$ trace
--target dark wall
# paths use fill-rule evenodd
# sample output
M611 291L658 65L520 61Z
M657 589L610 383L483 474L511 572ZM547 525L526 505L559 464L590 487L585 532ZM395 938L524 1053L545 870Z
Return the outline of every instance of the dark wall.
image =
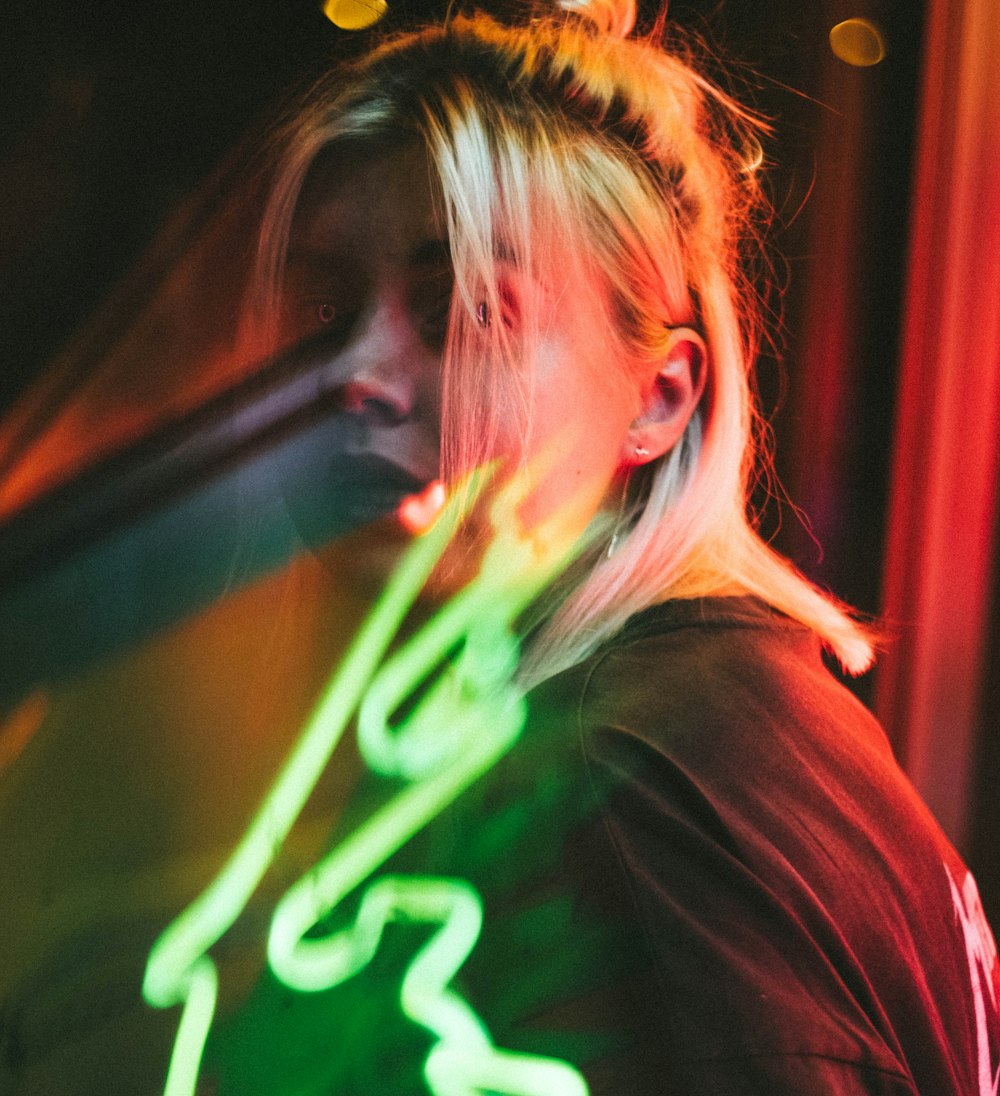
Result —
M315 5L307 2L224 4L174 0L159 4L70 3L66 0L15 0L17 10L5 18L3 114L0 118L0 286L0 329L3 333L0 408L37 372L131 266L173 207L204 177L225 150L290 81L317 64L336 36Z
M704 38L733 64L732 89L774 121L775 136L766 149L775 214L771 258L778 288L768 299L775 316L773 352L766 348L758 372L762 401L774 427L780 480L815 531L815 537L791 507L763 494L764 528L804 571L865 611L878 612L900 305L904 274L910 171L923 6L915 0L868 0L863 10L836 0L673 0L670 19ZM17 1L7 21L4 110L0 118L0 332L0 412L44 365L134 264L173 208L203 180L228 147L293 83L304 83L332 59L366 42L366 36L340 33L323 17L315 0L251 0L241 5L175 0L156 5ZM830 452L815 453L810 418L829 389L816 344L827 336L816 324L830 294L827 272L845 246L850 246L851 314L827 316L830 331L852 329L850 358L837 364L846 428ZM879 21L889 50L877 68L858 71L831 56L828 29L842 18L861 14ZM443 7L428 0L393 3L388 23L400 24ZM856 185L855 210L836 210L838 175L849 164Z

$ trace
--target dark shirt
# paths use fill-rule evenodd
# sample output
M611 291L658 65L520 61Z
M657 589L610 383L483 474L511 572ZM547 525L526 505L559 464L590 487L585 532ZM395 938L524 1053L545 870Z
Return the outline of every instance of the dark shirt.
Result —
M970 876L897 766L880 726L823 666L817 642L806 630L748 599L664 604L634 619L612 647L572 673L580 746L590 773L613 786L601 809L604 837L618 863L623 909L660 991L648 1004L658 1018L649 1025L662 1083L649 1092L776 1093L994 1093L998 1050L995 950Z
M484 919L479 939L449 984L482 1021L497 1049L570 1062L585 1075L591 1096L914 1094L941 1096L995 1093L999 1047L996 952L970 876L897 766L879 724L825 668L813 634L750 598L671 602L638 615L608 647L535 691L524 735L512 751L393 856L386 872L468 881L483 899ZM206 1065L224 1093L426 1093L421 1071L434 1040L400 1013L400 982L429 930L400 918L384 931L376 957L356 976L321 994L294 994L266 975L253 998L215 1030ZM326 932L353 916L354 904L331 919Z

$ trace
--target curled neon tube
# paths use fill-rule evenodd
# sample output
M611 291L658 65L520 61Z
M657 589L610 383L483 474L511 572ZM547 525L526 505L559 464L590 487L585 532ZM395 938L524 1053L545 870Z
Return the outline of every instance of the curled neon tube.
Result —
M474 1010L447 985L478 939L482 913L479 896L462 880L396 876L377 879L364 891L354 926L324 938L305 937L342 899L369 878L390 856L511 748L524 725L524 700L510 682L518 661L511 623L552 576L554 567L537 567L528 546L509 536L498 538L486 553L479 575L379 669L394 634L443 550L459 516L452 502L439 522L412 545L331 681L251 825L218 876L164 932L151 950L143 986L144 998L155 1007L183 1006L165 1086L165 1096L192 1096L216 1005L218 973L208 951L237 919L274 858L359 705L359 747L374 771L410 782L288 891L274 911L267 952L274 975L304 993L327 988L360 972L376 952L386 920L399 916L442 925L407 968L400 991L403 1011L438 1037L425 1064L425 1077L433 1096L472 1096L485 1090L516 1096L586 1096L587 1086L575 1068L559 1060L496 1049ZM392 728L390 716L423 680L444 665L443 673L407 718ZM474 502L476 490L456 495Z

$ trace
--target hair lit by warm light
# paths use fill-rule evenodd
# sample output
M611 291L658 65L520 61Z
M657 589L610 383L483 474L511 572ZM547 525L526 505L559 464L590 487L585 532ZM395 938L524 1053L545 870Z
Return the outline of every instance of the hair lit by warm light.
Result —
M699 73L682 50L664 48L660 33L642 40L625 39L635 12L601 4L603 31L572 12L539 18L524 26L505 26L479 13L388 40L361 62L322 80L279 141L279 170L262 232L254 315L274 316L295 204L310 167L321 152L341 146L388 148L410 140L422 142L438 177L456 276L444 365L443 462L445 477L489 459L499 423L516 416L530 432L531 409L524 369L533 332L531 321L515 341L499 323L484 331L475 316L479 301L499 316L502 304L495 257L509 255L527 269L602 284L608 311L607 370L626 384L631 363L658 360L667 342L667 325L690 324L702 331L708 351L706 392L681 442L634 483L634 521L614 554L596 553L583 578L533 641L524 672L533 681L573 664L618 630L630 615L666 598L749 592L813 629L851 672L865 669L872 655L865 630L762 541L748 516L748 489L759 471L758 426L749 377L758 342L762 308L745 272L766 212L760 191L761 123Z

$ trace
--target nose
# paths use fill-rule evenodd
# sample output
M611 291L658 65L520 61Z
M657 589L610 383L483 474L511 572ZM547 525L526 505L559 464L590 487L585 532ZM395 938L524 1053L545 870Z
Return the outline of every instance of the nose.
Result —
M406 422L412 411L412 401L402 385L387 383L379 376L359 375L348 381L342 388L342 405L345 410L363 417L374 425L383 426L393 426Z
M414 412L423 361L416 332L404 309L390 298L372 309L338 357L338 388L343 409L361 416L375 426L393 426L408 421Z

